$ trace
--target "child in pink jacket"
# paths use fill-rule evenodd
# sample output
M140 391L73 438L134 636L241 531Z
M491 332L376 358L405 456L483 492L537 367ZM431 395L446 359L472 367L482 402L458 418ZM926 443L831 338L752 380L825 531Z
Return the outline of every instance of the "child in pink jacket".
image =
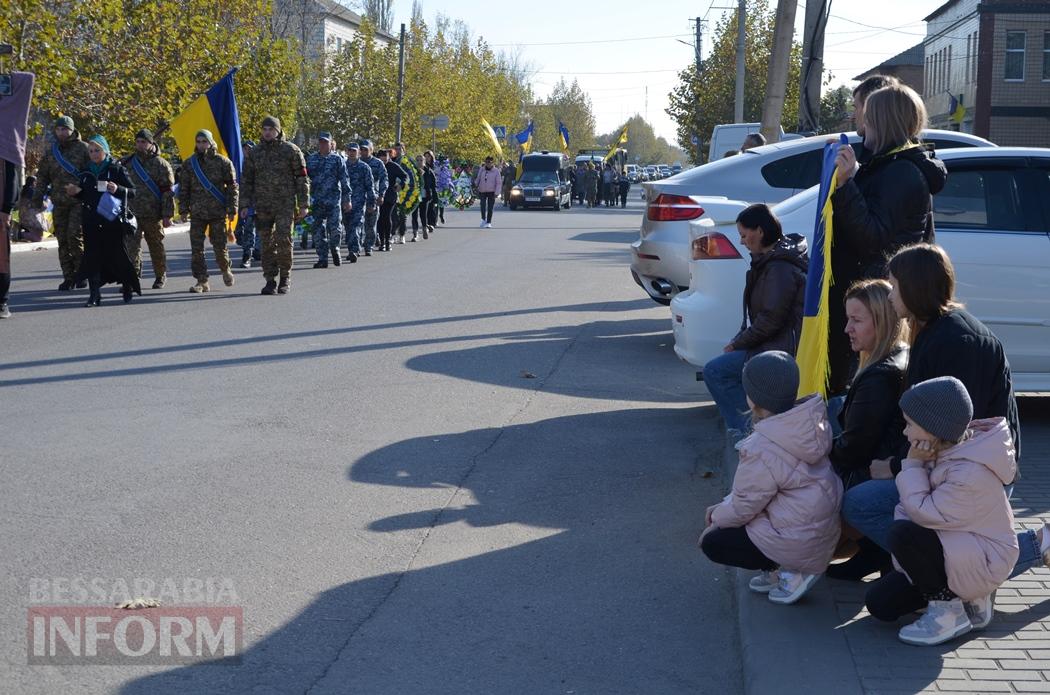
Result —
M800 374L793 356L777 350L758 354L745 364L742 383L752 412L753 433L738 444L739 463L731 492L722 502L707 509L707 527L700 538L701 549L713 562L762 572L749 582L751 591L767 594L771 603L793 604L815 583L830 562L840 533L839 511L843 488L827 457L833 440L824 400L815 394L795 404Z
M865 601L872 616L888 622L925 607L925 615L899 631L899 639L912 645L938 645L976 628L984 628L992 618L995 589L1011 574L1020 551L1013 529L1013 515L1003 486L1014 480L1016 468L1014 451L1008 423L1001 417L972 421L972 404L964 384L951 376L932 379L913 386L901 398L900 405L907 424L903 432L912 446L895 481L901 498L887 538L897 571L889 572L871 587Z

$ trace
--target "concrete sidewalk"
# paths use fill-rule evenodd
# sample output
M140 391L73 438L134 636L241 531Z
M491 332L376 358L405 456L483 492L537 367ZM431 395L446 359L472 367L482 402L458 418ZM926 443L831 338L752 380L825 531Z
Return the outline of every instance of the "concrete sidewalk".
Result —
M12 241L11 246L12 253L27 252L45 249L57 249L58 243L56 238L52 236L45 239L39 242L28 242ZM187 223L176 223L164 230L166 236L176 234L187 233L191 224Z
M862 604L867 584L823 579L795 606L778 606L747 590L746 581L755 573L735 570L745 688L748 694L811 692L840 695L957 692L984 693L1050 693L1050 569L1041 566L1005 583L997 593L994 621L984 631L974 632L939 647L914 647L901 643L895 635L901 624L882 623L870 617ZM1050 519L1050 470L1045 463L1050 456L1050 399L1022 399L1022 475L1012 499L1018 527L1038 528L1044 519ZM736 465L736 451L727 445L724 460L729 481Z

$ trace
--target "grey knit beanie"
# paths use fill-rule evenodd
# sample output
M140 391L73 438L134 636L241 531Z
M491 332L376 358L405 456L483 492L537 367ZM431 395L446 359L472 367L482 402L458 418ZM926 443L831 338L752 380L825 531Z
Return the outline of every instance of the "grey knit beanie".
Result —
M962 439L973 417L973 406L969 395L963 383L955 377L945 376L928 380L915 385L906 391L900 399L900 406L904 414L929 433L947 442L956 443Z
M768 351L755 356L745 364L742 376L743 386L746 394L754 404L775 414L783 413L791 409L796 402L799 385L799 370L793 357L784 351Z

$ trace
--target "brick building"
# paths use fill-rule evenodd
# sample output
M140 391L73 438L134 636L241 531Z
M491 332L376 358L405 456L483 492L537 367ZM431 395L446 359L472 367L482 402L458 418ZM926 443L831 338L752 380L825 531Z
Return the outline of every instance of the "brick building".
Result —
M859 82L874 74L890 75L897 78L920 94L925 92L924 81L924 43L919 43L859 75L852 79Z
M1050 147L1050 0L949 0L924 19L927 24L927 34L924 43L924 99L932 127L956 129L982 136L1000 145ZM949 114L951 95L960 101L966 112L960 124Z

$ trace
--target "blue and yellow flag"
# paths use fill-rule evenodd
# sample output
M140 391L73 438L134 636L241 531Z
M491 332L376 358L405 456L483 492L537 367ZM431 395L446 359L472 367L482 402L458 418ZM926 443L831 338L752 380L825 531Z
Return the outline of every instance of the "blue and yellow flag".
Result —
M503 154L502 148L500 145L499 140L491 126L486 119L482 118L481 123L485 134L493 146L498 155L502 160Z
M619 145L628 143L628 125L625 125L617 138L613 143L608 153L603 161L608 161L613 158L619 148Z
M194 154L196 132L202 129L209 130L215 138L217 152L227 157L231 160L239 181L242 169L241 127L234 90L233 77L238 68L233 68L221 79L193 102L178 116L171 123L170 128L179 150L180 157L185 161Z
M564 123L559 120L558 123L558 129L560 138L562 145L562 149L568 152L569 148L570 139L569 132Z
M832 283L833 215L831 197L837 186L835 160L840 146L849 144L847 136L841 133L839 142L826 144L823 153L823 161L818 198L819 204L812 241L805 293L802 334L796 357L800 373L799 398L816 392L826 398L830 370L829 353L829 291Z
M530 148L532 138L534 129L534 121L530 120L525 129L520 132L515 134L514 137L519 145Z
M955 123L960 123L964 120L966 112L965 108L961 103L953 94L949 94L950 99L948 111L951 118Z

